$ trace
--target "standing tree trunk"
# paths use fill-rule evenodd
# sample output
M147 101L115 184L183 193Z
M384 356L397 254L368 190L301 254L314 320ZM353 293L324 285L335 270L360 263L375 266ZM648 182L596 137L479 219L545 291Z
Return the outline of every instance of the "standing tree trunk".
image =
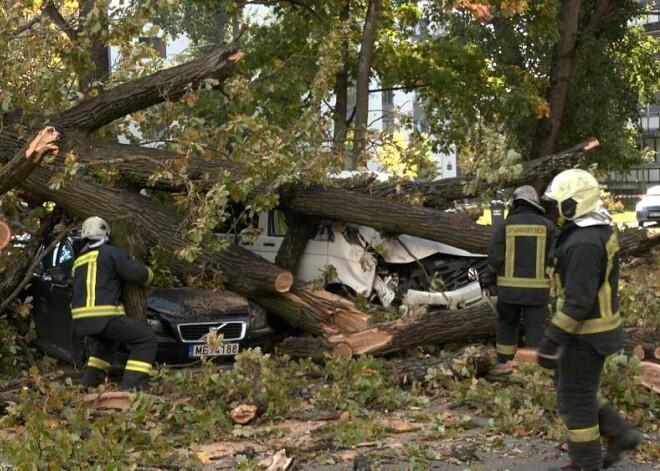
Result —
M346 140L348 132L348 96L349 78L348 74L349 62L349 48L348 39L346 38L342 41L341 48L342 69L336 74L335 93L334 124L334 143L336 151L340 156L345 153ZM342 28L348 27L348 23L350 12L350 4L349 0L342 0L339 19Z
M541 120L532 143L531 155L532 159L552 154L555 148L564 113L575 60L580 2L579 0L563 0L558 15L560 38L554 48L550 76L550 84L547 95L547 100L550 107L550 112L549 116Z
M350 170L354 169L358 158L366 148L366 136L368 123L369 103L369 87L371 75L371 66L373 59L373 52L382 2L382 0L370 0L369 3L363 30L363 38L359 55L356 88L356 104L354 130L354 142L352 153L345 158L345 169Z

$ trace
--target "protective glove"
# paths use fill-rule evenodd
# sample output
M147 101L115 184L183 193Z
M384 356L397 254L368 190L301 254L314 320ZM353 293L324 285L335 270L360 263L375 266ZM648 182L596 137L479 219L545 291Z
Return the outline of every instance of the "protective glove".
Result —
M490 296L498 296L497 285L497 274L487 271L480 275L479 280L480 288L483 290L487 290Z
M554 369L556 368L559 356L559 344L558 344L546 336L544 336L538 347L537 356L537 363L542 367L548 369Z

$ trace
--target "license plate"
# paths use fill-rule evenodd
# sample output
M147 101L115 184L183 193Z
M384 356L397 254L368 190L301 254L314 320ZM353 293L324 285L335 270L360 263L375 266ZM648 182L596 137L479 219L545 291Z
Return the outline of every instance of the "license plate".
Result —
M660 217L660 211L651 211L653 212L649 212L649 217Z
M236 355L239 351L239 343L228 343L226 344L221 344L213 347L206 344L200 344L190 345L188 349L189 357L194 358L220 356L227 356Z

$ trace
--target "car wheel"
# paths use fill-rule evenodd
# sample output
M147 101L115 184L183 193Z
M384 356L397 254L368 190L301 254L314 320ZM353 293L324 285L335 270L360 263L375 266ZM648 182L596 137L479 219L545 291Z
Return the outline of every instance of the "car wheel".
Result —
M76 369L82 369L86 365L92 346L93 341L89 337L85 336L77 336L73 333L74 337L73 341L74 349L73 355L74 365Z
M640 228L644 227L644 222L642 221L638 221L638 225Z

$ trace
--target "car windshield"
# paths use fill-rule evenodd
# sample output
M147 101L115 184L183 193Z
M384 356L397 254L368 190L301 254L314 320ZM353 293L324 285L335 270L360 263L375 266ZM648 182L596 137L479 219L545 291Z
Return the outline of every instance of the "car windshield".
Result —
M649 196L660 196L660 186L655 186L648 189L646 195Z

